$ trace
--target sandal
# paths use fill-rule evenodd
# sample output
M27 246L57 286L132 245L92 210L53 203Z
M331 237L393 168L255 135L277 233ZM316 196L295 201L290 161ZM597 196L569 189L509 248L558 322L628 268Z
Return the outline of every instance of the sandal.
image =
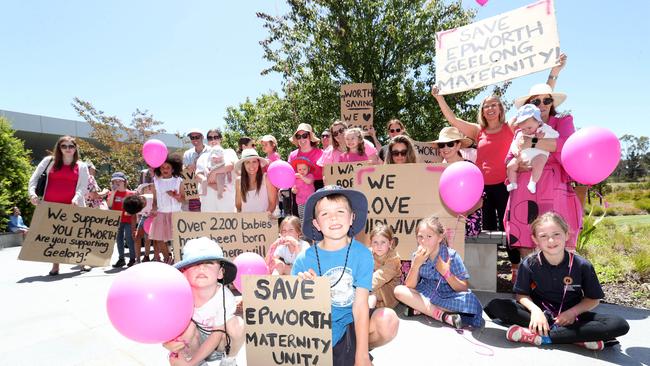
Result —
M450 325L456 329L462 329L462 320L460 315L456 313L445 312L444 311L442 315L443 323ZM446 320L449 319L449 322Z
M56 271L52 270L47 274L50 276L56 276L60 273L59 272L57 269Z

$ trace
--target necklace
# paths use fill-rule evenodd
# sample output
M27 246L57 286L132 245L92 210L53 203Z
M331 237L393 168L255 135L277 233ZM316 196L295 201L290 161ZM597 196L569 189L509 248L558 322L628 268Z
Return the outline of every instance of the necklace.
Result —
M345 268L347 267L348 257L350 250L352 242L352 240L347 244L347 248L346 255L344 265L340 276L336 282L332 285L330 285L330 289L334 287L339 283L343 276L345 272ZM320 263L318 247L318 244L315 244L314 248L316 254L319 273L319 276L322 276L322 272Z

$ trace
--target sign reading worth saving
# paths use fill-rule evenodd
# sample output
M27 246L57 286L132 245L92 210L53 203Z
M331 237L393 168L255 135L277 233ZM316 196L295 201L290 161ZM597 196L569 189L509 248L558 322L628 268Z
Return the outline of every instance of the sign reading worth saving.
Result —
M357 168L370 165L370 161L363 161L361 162L342 163L326 164L323 168L323 179L325 185L337 185L346 188L353 188L354 172Z
M440 94L456 93L481 87L550 68L556 65L560 55L560 50L554 6L552 0L542 0L521 8L465 26L436 33L436 83L440 90Z
M90 209L67 204L51 203L43 202L37 206L33 216L31 225L24 242L18 258L23 260L95 266L101 267L109 264L116 238L121 215L121 211Z
M370 126L373 126L373 115L374 111L373 96L373 88L371 83L357 83L342 85L340 90L341 108L341 120L347 123L349 127L356 127L360 128L364 131L368 130Z
M332 331L330 291L329 280L324 277L317 277L313 280L302 280L297 276L260 276L244 275L243 280L243 298L246 335L246 357L249 365L321 365L328 366L333 364L331 339Z
M244 252L254 252L265 258L268 246L278 236L277 220L270 220L267 213L227 213L205 212L173 212L172 217L172 231L174 258L181 258L180 251L188 240L205 236L210 238L219 244L223 250L225 257L232 259Z
M199 182L195 172L184 169L182 172L182 177L183 179L181 188L183 191L185 196L185 200L195 199L199 199Z
M439 152L432 142L425 142L413 141L413 144L416 151L417 161L419 163L441 163L443 159L439 154Z
M410 258L417 246L416 240L417 226L422 218L432 215L436 215L447 230L447 236L450 240L450 246L458 252L460 256L464 258L464 244L465 222L446 209L439 195L439 182L440 176L447 164L389 164L360 168L355 171L355 188L366 195L368 202L368 215L365 228L365 235L369 234L377 224L390 225L398 239L397 251L402 258Z

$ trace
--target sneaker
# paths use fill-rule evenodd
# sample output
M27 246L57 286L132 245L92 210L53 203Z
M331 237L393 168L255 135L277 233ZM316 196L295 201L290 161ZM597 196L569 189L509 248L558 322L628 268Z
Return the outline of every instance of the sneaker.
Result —
M445 317L445 323L446 323L452 326L456 329L461 329L462 327L462 323L461 316L458 314L446 314Z
M600 340L598 341L582 342L578 342L574 344L576 345L585 348L589 350L600 351L604 349L604 342Z
M542 342L542 338L537 334L531 331L527 328L516 325L512 325L512 326L508 328L506 335L507 340L514 342L518 342L527 343L539 346Z
M146 257L143 257L141 261L142 263L147 262L151 261L150 260L149 256L144 256Z
M111 266L114 268L120 268L126 265L124 258L119 258L117 262Z

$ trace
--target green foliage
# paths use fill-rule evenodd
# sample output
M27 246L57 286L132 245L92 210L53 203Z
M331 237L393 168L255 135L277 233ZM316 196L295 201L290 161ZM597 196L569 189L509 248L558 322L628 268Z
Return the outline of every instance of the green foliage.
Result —
M410 135L416 140L425 141L434 139L444 120L437 104L429 93L435 74L435 31L469 24L474 16L473 11L463 9L460 1L451 2L415 0L390 1L368 0L344 0L304 1L290 0L288 13L277 17L263 13L257 14L268 31L268 37L260 43L264 50L264 57L272 65L261 74L280 73L283 78L282 98L272 93L261 96L254 105L248 101L230 109L226 118L227 133L248 134L259 138L253 132L272 133L283 143L291 135L292 129L276 129L276 118L283 118L283 123L294 128L301 122L310 123L318 133L340 117L340 86L347 83L370 82L374 88L374 120L378 138L385 135L385 123L392 118L399 118L404 122ZM475 121L477 106L468 102L482 90L478 89L448 97L449 104L455 107L459 117ZM249 112L237 114L236 110Z
M97 174L97 181L101 187L109 187L110 180L110 173L121 171L127 175L129 183L132 189L137 184L140 170L146 168L141 151L143 143L154 135L165 132L165 129L155 129L163 123L156 120L146 111L137 110L132 115L132 120L128 126L115 116L109 116L93 107L91 103L75 98L72 105L76 111L92 128L89 141L78 139L82 159L92 161L98 170L109 174Z
M0 163L0 207L2 207L3 213L0 217L0 230L6 231L7 225L7 215L10 214L13 206L18 206L26 223L28 223L34 208L29 201L28 190L28 184L31 174L34 169L31 165L29 156L30 151L25 149L22 141L14 136L14 131L9 123L4 117L0 117Z
M588 216L583 220L583 227L578 236L577 241L576 248L577 252L581 253L584 251L585 247L595 230L598 225L604 218L606 214L604 211L599 217L595 218L593 217L594 205L591 209Z
M636 137L632 135L626 134L620 138L622 150L622 155L621 160L612 176L619 181L636 181L647 176L650 171L650 139L645 136Z

